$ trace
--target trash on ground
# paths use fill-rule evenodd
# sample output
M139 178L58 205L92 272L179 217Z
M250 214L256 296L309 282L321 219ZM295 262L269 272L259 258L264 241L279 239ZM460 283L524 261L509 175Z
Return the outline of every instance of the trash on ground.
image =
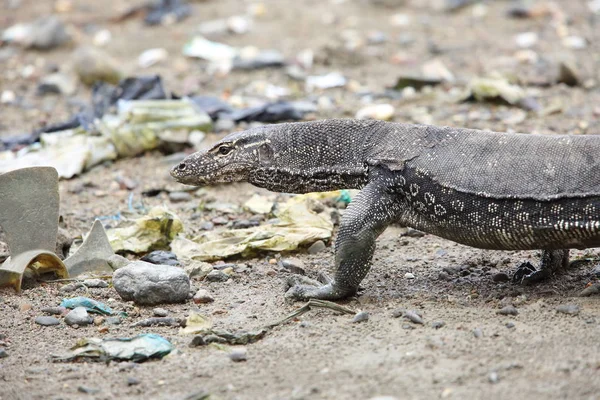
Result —
M343 314L348 314L355 315L356 311L353 310L330 301L314 299L310 299L305 305L290 314L282 319L272 323L266 326L266 328L272 328L286 323L297 318L307 312L314 308L328 308L334 311L339 312Z
M162 62L168 59L168 53L166 49L162 48L155 48L153 49L149 49L140 54L138 58L138 65L142 68L148 68L152 66Z
M392 119L395 111L395 108L390 104L375 104L364 107L357 111L355 118L360 119L375 119L388 121Z
M83 243L72 256L68 257L64 262L68 270L71 277L76 277L85 274L105 274L113 271L107 260L111 257L114 253L102 224L99 220L95 220L92 228L84 240Z
M180 328L179 333L183 335L190 334L197 334L211 329L213 325L211 320L207 317L201 314L191 311L189 315L185 321L185 327Z
M151 209L148 214L136 219L129 221L130 225L128 226L109 229L107 233L112 248L116 252L147 253L153 250L158 250L168 248L169 244L179 233L183 231L183 224L177 215L163 206L156 206Z
M274 202L269 200L267 197L256 194L254 194L251 198L244 203L243 207L249 211L255 214L269 214L273 208Z
M499 77L494 77L492 78L475 78L469 83L466 95L464 96L463 101L496 102L512 105L518 105L525 97L525 92L520 86L510 83L507 79Z
M71 39L63 22L53 15L42 17L31 23L20 23L7 28L2 34L1 38L4 42L17 44L27 48L31 48L41 50L49 50L67 43Z
M294 250L303 245L307 245L319 240L330 240L333 228L333 224L329 213L325 212L317 213L311 210L315 200L309 195L299 195L291 198L284 203L279 204L274 213L277 218L275 222L245 229L213 231L203 233L191 240L180 235L175 238L171 244L171 249L181 259L188 259L204 261L217 260L240 254L245 257L259 250L266 251L289 251Z
M88 312L95 313L103 315L113 315L111 308L102 303L87 297L80 296L68 299L63 299L59 307L64 307L69 309L73 309L79 307L84 307Z
M96 338L88 338L80 339L74 347L64 354L52 355L51 357L54 361L63 362L76 361L81 359L104 362L109 360L124 361L143 362L152 359L161 358L169 354L175 347L167 340L159 335L148 333L131 338L102 339Z
M306 90L310 92L316 89L320 89L321 90L333 88L342 87L346 85L348 81L347 78L338 72L332 72L326 75L316 76L308 76L306 79Z
M37 276L52 272L60 278L69 278L67 268L55 253L58 227L59 213L58 175L55 169L50 167L31 167L17 170L0 175L0 225L5 233L6 240L11 256L6 259L0 267L0 286L11 286L20 291L23 274L28 268Z

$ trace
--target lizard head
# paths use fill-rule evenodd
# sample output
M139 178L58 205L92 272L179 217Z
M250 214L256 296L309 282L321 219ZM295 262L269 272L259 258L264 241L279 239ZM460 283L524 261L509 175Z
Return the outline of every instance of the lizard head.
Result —
M173 167L170 172L171 176L181 183L199 186L221 183L248 181L252 173L259 165L263 145L268 143L263 128L259 127L244 131L230 134L205 151L201 151L191 154L178 164Z

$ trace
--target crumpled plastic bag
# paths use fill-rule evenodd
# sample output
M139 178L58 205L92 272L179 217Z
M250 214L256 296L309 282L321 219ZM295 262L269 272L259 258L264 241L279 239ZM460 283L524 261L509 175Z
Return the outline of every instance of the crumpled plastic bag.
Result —
M87 297L80 296L68 299L63 299L60 305L61 306L69 309L73 309L77 307L84 307L88 312L100 314L105 315L112 315L113 313L112 309L104 304L95 300L91 299Z
M183 226L182 222L177 215L165 207L158 206L151 209L148 214L139 218L134 220L132 225L124 227L116 228L107 230L107 236L112 247L115 252L121 252L144 253L155 250L168 248L169 243L183 230Z
M497 77L490 78L476 78L471 81L468 86L467 93L464 98L464 101L471 100L475 100L480 102L489 101L497 101L504 102L511 105L518 105L519 102L525 98L525 91L520 87L509 82L505 78Z
M196 334L202 332L207 331L211 329L213 325L211 320L207 317L201 314L192 311L186 319L186 326L179 329L179 334L185 335L188 334Z
M97 338L86 338L79 340L75 346L70 349L67 353L58 355L52 355L51 358L55 361L74 361L83 358L91 360L102 361L110 360L125 361L143 362L153 358L162 358L172 351L174 347L169 341L157 334L142 334L132 338L101 339Z
M292 251L303 245L307 245L319 240L330 240L333 229L333 223L328 212L323 212L318 214L311 210L311 202L315 201L311 195L301 195L290 198L287 202L279 205L278 209L274 212L278 219L275 223L245 229L212 231L204 233L190 240L180 235L175 238L171 244L171 250L181 258L185 258L203 261L217 260L240 254L244 256L249 255L258 250L277 251Z

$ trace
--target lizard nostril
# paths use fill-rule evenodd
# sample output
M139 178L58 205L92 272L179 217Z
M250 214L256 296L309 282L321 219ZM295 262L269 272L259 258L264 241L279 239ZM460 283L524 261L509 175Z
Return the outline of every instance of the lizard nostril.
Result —
M184 171L186 168L186 164L182 162L182 163L179 164L177 168L178 168L179 171Z

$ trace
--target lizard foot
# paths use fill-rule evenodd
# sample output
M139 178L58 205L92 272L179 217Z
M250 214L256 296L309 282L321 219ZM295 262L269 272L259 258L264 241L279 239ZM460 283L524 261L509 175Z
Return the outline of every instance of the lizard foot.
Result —
M556 273L567 268L569 264L569 257L568 259L569 250L561 250L543 250L539 269L536 269L531 263L527 262L521 264L513 275L511 282L524 285L531 285L542 281L550 277Z
M540 282L550 277L551 273L550 269L541 269L537 270L531 263L525 262L518 267L517 271L513 274L512 281L514 283L519 283L526 286L535 284Z
M287 280L287 290L285 298L294 301L299 301L311 299L332 300L338 300L349 296L353 294L352 290L336 288L335 282L331 281L323 285L321 282L299 275L292 275Z

